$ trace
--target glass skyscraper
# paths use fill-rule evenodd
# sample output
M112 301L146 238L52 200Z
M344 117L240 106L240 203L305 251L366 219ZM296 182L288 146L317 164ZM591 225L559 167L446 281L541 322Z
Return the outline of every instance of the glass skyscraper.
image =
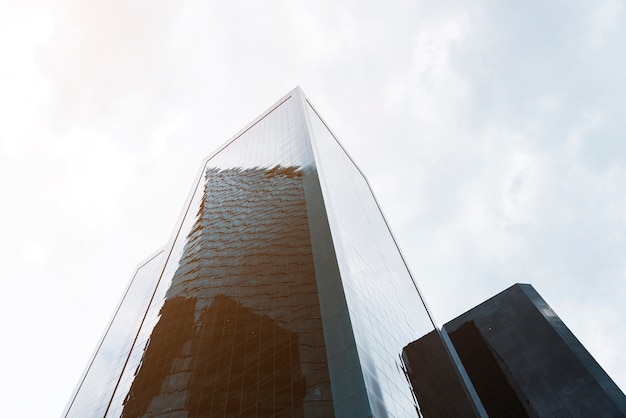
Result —
M615 418L626 417L626 396L585 348L548 304L530 284L519 284L514 285L444 325L444 332L449 336L476 391L489 416L498 417L592 417Z
M110 323L63 414L69 417L413 417L418 416L416 401L409 386L400 354L407 344L435 330L435 326L365 178L298 87L267 110L204 161L169 242L138 267Z
M425 417L452 418L468 416L465 391L471 391L474 408L481 411L479 416L519 418L622 418L626 417L626 396L596 361L547 303L531 285L518 283L503 291L444 325L441 332L432 332L404 347L403 354L408 376L420 405L420 411ZM457 357L460 366L450 361L449 356Z

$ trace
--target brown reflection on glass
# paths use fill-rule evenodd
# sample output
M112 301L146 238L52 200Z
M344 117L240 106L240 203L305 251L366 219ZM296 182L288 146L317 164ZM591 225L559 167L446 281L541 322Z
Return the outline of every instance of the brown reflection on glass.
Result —
M203 199L194 225L186 239L183 252L163 306L124 404L123 417L156 416L175 413L179 416L286 416L293 417L316 416L334 416L315 275L301 171L294 167L276 167L269 169L211 169L207 171Z
M190 385L188 409L201 415L203 411L209 411L216 416L303 416L302 402L305 396L306 386L300 367L297 335L276 325L276 321L266 316L258 315L226 296L218 296L200 318L202 331L198 340L196 362Z
M126 398L122 417L152 416L168 407L170 411L185 410L185 396L180 396L180 392L185 390L190 376L189 367L191 360L189 344L193 335L193 324L196 300L177 297L165 301L160 313L162 317L153 330L142 360L142 365L137 374Z
M156 348L146 350L141 368L137 374L125 403L123 416L154 416L164 412L185 412L185 416L268 416L304 417L303 402L306 390L306 382L301 373L297 335L276 325L276 321L264 316L255 314L228 296L219 295L201 313L198 321L194 321L194 313L197 300L176 297L166 301L161 312L161 319L153 331L149 346Z

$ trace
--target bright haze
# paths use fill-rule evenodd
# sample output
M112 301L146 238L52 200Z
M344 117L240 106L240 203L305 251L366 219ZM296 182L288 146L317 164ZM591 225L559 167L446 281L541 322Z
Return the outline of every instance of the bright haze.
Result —
M3 298L0 310L3 334L0 409L5 416L59 416L138 263L168 240L202 159L298 84L366 174L413 273L440 325L516 282L530 283L537 289L622 389L626 388L626 176L626 53L626 12L623 1L518 2L456 1L262 1L6 1L0 4L0 210Z

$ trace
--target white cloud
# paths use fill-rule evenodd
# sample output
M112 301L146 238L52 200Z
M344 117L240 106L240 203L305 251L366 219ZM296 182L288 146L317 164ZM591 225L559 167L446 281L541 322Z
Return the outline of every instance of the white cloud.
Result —
M596 9L593 14L590 24L589 37L589 44L593 47L599 47L603 46L608 38L614 35L620 22L620 13L622 13L623 6L623 2L616 0L608 0L602 2Z

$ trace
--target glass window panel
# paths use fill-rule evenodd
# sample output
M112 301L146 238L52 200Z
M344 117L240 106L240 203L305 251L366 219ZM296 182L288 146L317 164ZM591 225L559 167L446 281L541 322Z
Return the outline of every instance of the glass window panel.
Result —
M414 402L407 381L397 362L404 346L433 330L434 326L385 220L365 178L307 100L308 119L311 125L312 139L322 191L348 309L359 356L363 370L371 409L375 416L415 416Z
M76 417L95 416L103 416L109 403L127 359L128 355L143 319L151 297L154 292L163 262L161 250L146 262L138 267L125 293L113 318L89 364L68 406L68 416Z

